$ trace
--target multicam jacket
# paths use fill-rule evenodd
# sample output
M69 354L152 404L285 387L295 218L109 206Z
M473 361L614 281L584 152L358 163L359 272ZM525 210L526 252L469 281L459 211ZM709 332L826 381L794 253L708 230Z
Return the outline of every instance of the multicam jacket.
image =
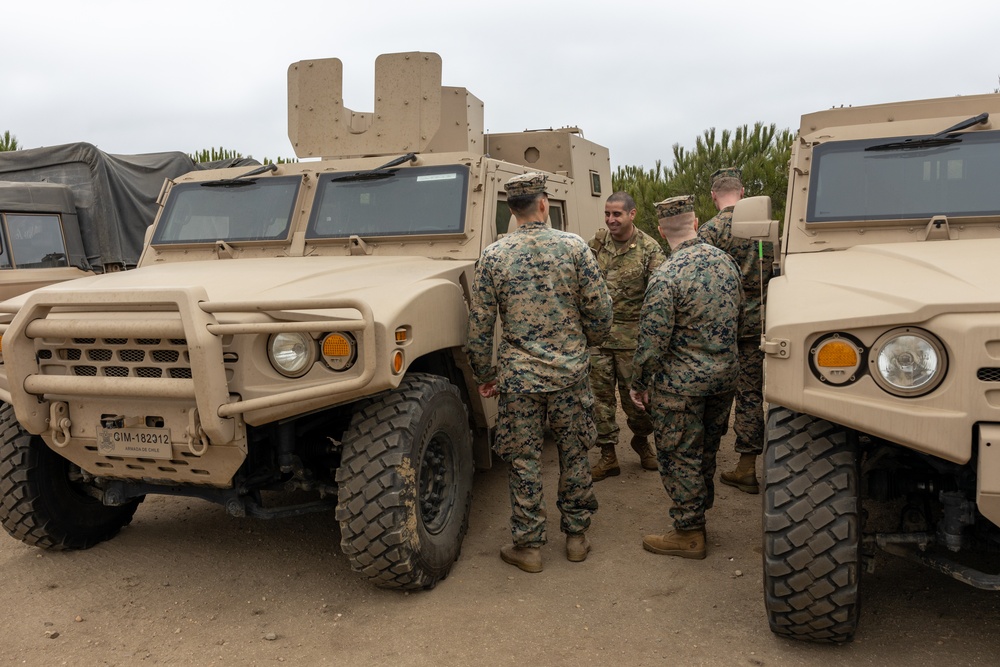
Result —
M654 239L636 227L634 236L622 248L617 248L607 229L603 227L589 243L601 272L605 279L613 302L614 315L610 334L599 346L610 349L635 349L639 317L646 288L652 274L666 259L665 253Z
M731 222L734 206L723 208L714 218L699 226L698 235L703 241L723 250L729 254L739 267L746 304L744 326L740 333L740 338L759 339L762 329L763 304L766 300L767 284L772 275L772 266L774 259L773 244L763 243L763 258L761 262L757 242L752 240L737 238L732 235Z
M528 222L487 247L477 264L469 315L467 353L478 384L496 379L500 392L525 393L550 392L576 384L588 375L589 359L588 346L598 345L609 333L612 317L611 299L588 245L576 235L553 229L541 222ZM496 367L491 363L497 314L502 322Z
M664 264L653 276L647 289L640 320L632 389L642 392L654 386L676 394L698 396L718 394L735 390L739 367L737 355L737 336L743 312L743 297L739 271L728 254L698 239L692 239L678 245Z

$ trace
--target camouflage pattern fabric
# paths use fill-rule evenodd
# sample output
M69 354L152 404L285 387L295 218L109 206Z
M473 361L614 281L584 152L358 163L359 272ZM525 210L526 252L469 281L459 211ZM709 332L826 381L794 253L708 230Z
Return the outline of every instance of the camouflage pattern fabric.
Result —
M733 237L731 227L733 207L727 207L699 228L698 235L704 241L727 252L739 266L746 300L746 318L740 334L739 357L741 372L739 378L735 404L734 430L736 435L736 452L761 454L764 438L763 381L763 353L758 349L762 330L767 284L772 275L773 244L763 243L764 256L761 263L756 242Z
M636 235L619 249L605 228L589 242L601 273L604 278L613 303L613 321L610 333L599 347L611 349L635 349L638 324L646 288L651 274L667 260L661 246L651 237L635 227Z
M744 294L746 301L744 326L740 333L740 338L753 338L759 342L762 327L763 305L766 299L767 284L772 276L772 264L774 260L773 244L763 243L764 257L760 263L757 242L746 239L737 238L732 235L731 223L734 207L726 207L710 220L699 226L698 235L701 240L724 251L731 256L739 268Z
M654 431L648 414L635 406L628 393L632 375L633 349L615 349L597 348L591 352L590 382L593 389L595 405L594 416L597 429L597 439L596 443L597 447L616 446L619 441L620 429L616 421L617 401L615 390L616 384L622 407L626 414L628 427L633 434L639 436L648 436Z
M733 401L733 392L703 396L687 396L655 389L651 390L650 407L655 429L654 437L661 479L672 504L669 513L676 530L695 530L705 526L705 511L714 505L714 478L716 470L716 457L721 439L726 432Z
M535 393L549 392L576 384L588 375L589 357L588 347L597 345L608 336L612 319L611 299L588 245L579 236L550 228L544 222L528 222L487 247L477 264L471 300L466 350L477 383L482 384L495 379L500 392ZM494 331L498 314L502 325L496 365L492 364Z
M510 198L521 196L540 194L544 192L547 179L546 175L539 172L531 172L510 178L505 185L505 191Z
M566 534L585 533L598 506L593 489L587 452L594 442L596 432L592 418L593 400L588 380L585 378L574 386L549 393L503 393L500 397L498 422L494 448L499 457L509 464L509 484L512 513L510 521L513 543L519 546L540 546L546 543L546 511L541 482L541 458L544 426L547 422L554 435L559 455L560 474L557 505L561 513L560 530Z
M654 204L655 211L658 219L673 217L686 212L694 212L694 195L680 195L663 200Z
M740 369L737 381L734 422L733 428L736 436L735 451L741 454L762 454L765 436L765 419L763 403L763 368L764 354L759 345L759 339L739 339L738 344Z
M616 384L629 427L634 435L647 436L653 431L648 415L635 406L628 394L632 373L632 360L636 343L638 324L645 292L650 276L666 259L662 247L651 237L635 227L635 235L619 247L603 228L589 243L612 298L614 315L610 334L598 348L591 351L590 378L595 400L595 418L598 435L597 446L617 446L620 431L616 418L618 400L615 394Z
M514 544L521 546L536 546L545 543L545 509L541 492L540 460L545 420L555 434L560 466L558 506L562 515L561 528L566 533L581 533L589 527L591 513L597 509L587 453L597 436L593 421L593 400L588 377L589 349L609 335L612 318L612 301L589 247L579 236L552 229L542 221L526 222L486 249L477 264L471 300L466 351L478 384L496 379L500 397L495 447L497 454L510 465L511 527ZM494 329L498 315L502 324L496 367L492 363Z
M726 430L738 373L737 342L742 313L743 296L738 269L726 253L697 239L680 243L650 282L641 315L632 389L650 394L649 409L654 427L654 438L662 481L674 504L670 512L677 530L691 530L704 526L704 511L714 503L715 456L722 436Z
M640 392L654 387L685 395L713 395L735 390L738 372L737 335L743 315L743 297L738 270L726 253L697 239L692 239L680 244L651 279L647 289L639 327L632 388Z
M735 167L724 167L713 172L710 177L710 181L714 187L716 181L720 179L727 178L742 182L742 169Z

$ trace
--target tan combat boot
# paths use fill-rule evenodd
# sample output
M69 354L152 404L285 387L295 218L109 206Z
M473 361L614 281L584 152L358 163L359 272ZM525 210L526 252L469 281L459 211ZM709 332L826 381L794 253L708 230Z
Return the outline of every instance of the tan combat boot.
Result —
M526 572L533 573L541 572L543 568L542 563L541 551L540 547L523 547L512 544L501 547L500 552L502 560L507 563L513 565Z
M737 466L733 471L720 473L720 482L736 488L748 494L759 494L759 485L756 475L756 454L741 454L739 462Z
M621 472L614 446L602 446L602 455L598 463L592 467L591 472L593 481L599 481L611 476L618 476Z
M645 535L642 542L644 549L656 554L677 556L692 559L702 559L706 558L705 530L703 528L689 531L673 530L664 535Z
M591 549L591 545L583 532L578 534L567 534L566 541L566 555L568 560L572 562L581 562L585 560Z
M633 450L639 455L642 468L646 470L658 470L658 463L656 455L651 448L646 436L633 435L630 444Z

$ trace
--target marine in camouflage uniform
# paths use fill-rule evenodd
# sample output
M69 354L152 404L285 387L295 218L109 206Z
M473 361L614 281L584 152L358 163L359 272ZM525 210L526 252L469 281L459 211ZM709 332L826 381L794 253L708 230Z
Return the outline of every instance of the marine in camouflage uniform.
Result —
M694 229L693 196L681 196L656 204L661 232L674 250L664 265L654 275L646 292L639 329L631 394L652 416L662 483L674 504L669 511L674 529L665 535L648 535L643 538L644 548L655 553L693 558L705 558L705 511L713 505L715 458L731 410L738 368L737 339L744 304L738 269L726 253L698 239Z
M635 226L636 206L633 198L625 192L616 192L609 197L605 205L605 225L589 243L612 298L614 314L610 335L596 348L591 350L590 380L595 400L595 419L598 433L597 444L603 452L598 463L590 469L595 482L621 473L616 451L620 431L616 418L617 404L616 385L632 436L630 443L644 469L657 470L657 460L647 440L653 429L647 414L635 406L628 394L640 312L644 295L650 276L667 259L658 242Z
M763 367L764 355L760 348L764 304L768 282L771 277L774 257L772 244L737 238L732 235L731 222L735 203L744 196L740 169L728 167L712 173L712 196L720 212L699 228L698 235L704 241L727 252L739 266L746 303L746 317L738 341L740 366L735 399L734 431L736 436L735 451L741 455L736 470L721 473L720 481L748 493L759 493L759 486L756 474L756 458L762 451L765 435L765 420L763 402Z
M584 535L597 508L587 455L597 436L592 416L593 400L588 378L589 348L607 337L612 319L611 299L587 244L576 235L552 229L546 222L549 202L544 195L545 175L532 172L510 180L506 187L508 204L517 222L517 228L486 248L478 263L471 298L467 351L481 396L500 395L494 450L509 466L512 544L500 549L503 560L531 573L542 570L540 547L546 542L546 511L542 494L540 462L546 420L553 432L559 452L560 476L557 505L561 513L560 530L567 534L567 557L572 561L583 561L591 546ZM496 317L502 322L496 365L492 363Z

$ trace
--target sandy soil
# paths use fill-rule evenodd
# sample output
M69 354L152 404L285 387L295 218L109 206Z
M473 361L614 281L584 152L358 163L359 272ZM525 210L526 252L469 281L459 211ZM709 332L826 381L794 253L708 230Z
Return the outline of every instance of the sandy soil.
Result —
M151 496L140 508L133 523L112 541L83 552L40 552L0 533L0 622L5 630L0 649L0 664L55 665L273 665L690 665L996 665L1000 594L980 591L896 559L881 556L875 573L863 578L864 611L856 641L846 646L813 646L776 638L769 632L762 608L759 498L722 486L708 518L709 556L702 562L653 555L641 550L641 535L666 529L668 502L656 473L642 471L632 451L622 447L623 475L597 483L600 508L590 534L595 549L585 563L566 562L555 509L556 459L551 447L546 456L546 488L551 508L544 572L529 575L501 562L497 549L509 539L506 470L501 466L477 475L471 524L462 555L449 577L431 591L407 594L373 588L353 573L339 550L339 531L332 515L315 515L271 522L227 517L222 508L197 500ZM731 436L723 444L720 469L734 464Z

